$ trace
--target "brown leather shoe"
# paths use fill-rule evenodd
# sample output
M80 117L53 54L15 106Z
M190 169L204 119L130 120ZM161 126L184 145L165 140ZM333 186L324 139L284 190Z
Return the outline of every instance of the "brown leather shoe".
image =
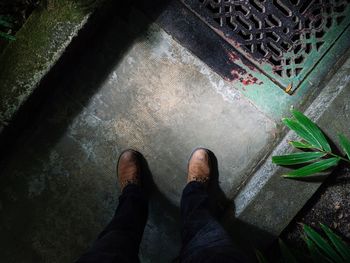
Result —
M195 181L207 184L209 182L211 171L210 159L208 150L203 148L197 148L199 149L194 150L190 158L188 165L188 175L187 180L188 184L190 182Z
M119 158L117 167L118 181L118 182L122 192L127 185L131 184L135 184L139 185L141 182L141 153L131 149L128 149L121 154Z

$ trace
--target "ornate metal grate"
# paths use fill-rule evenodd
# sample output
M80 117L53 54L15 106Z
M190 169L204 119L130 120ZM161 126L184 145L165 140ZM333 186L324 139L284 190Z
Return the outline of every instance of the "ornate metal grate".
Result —
M211 27L270 78L289 93L293 92L302 82L317 63L350 24L350 9L348 4L350 0L233 0L180 0L186 5Z

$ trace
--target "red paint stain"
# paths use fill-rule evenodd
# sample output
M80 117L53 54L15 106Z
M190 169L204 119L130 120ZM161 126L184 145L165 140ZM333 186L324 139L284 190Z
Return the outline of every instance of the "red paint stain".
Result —
M246 86L252 84L252 81L248 79L249 80L244 79L240 82L242 82L242 84Z
M263 82L258 80L259 79L255 77L251 74L247 74L247 72L245 71L242 72L241 70L237 71L238 70L233 70L231 71L232 81L234 81L235 80L240 82L245 86L252 85L254 84L259 85L263 84Z
M236 62L234 61L239 60L239 57L233 52L227 52L229 60L233 62Z
M245 77L247 78L242 78L241 83L246 86L249 85L255 84L260 85L264 82L260 81L255 77L254 78L251 74L247 74L249 75Z
M233 62L236 66L230 71L231 75L230 80L233 81L239 81L245 86L256 84L259 85L263 84L263 82L258 80L258 79L251 74L247 74L249 73L244 69L239 66L235 63L238 60L242 62L244 61L237 55L237 53L226 50L227 55L229 59L229 61ZM247 66L248 66L250 70L255 71L257 70L252 64L248 63L243 63Z

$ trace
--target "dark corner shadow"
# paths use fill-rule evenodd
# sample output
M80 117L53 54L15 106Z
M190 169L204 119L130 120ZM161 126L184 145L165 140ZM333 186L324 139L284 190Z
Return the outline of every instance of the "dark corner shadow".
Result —
M45 76L26 102L20 108L10 123L0 134L0 167L6 164L7 160L16 152L16 148L21 147L34 133L43 135L50 146L63 135L67 128L88 103L98 89L131 46L136 39L145 37L148 29L166 7L169 1L163 1L155 6L152 11L142 12L142 8L152 1L140 0L129 2L123 2L112 0L107 0L95 10L85 25L72 41L58 61Z
M237 219L235 215L235 208L233 200L229 200L219 185L219 174L217 158L213 152L209 151L210 159L211 157L212 173L212 180L209 186L210 204L211 211L215 217L217 217L232 239L237 248L245 254L250 262L256 262L255 251L260 250L262 251L272 244L276 237L256 227Z
M350 183L350 176L344 176L344 170L348 168L349 168L349 164L343 162L338 165L326 179L324 182L324 185L321 186L321 189L326 187L329 186L335 185L341 183L346 183L344 184Z
M300 235L300 241L305 242L301 240L303 236L302 223L305 223L304 219L308 217L311 209L313 210L314 206L317 210L317 205L322 199L322 197L330 186L338 184L349 184L349 177L345 178L341 177L339 179L339 175L343 175L346 165L343 163L333 170L333 172L325 179L323 183L306 203L303 207L296 215L293 219L282 232L280 236L284 237L288 236L297 229ZM333 231L345 241L350 242L350 239L342 233L336 228L332 228L332 232ZM291 245L301 248L300 253L309 253L309 251L304 249L297 244L293 241ZM280 248L276 241L274 245L275 248ZM331 217L326 217L322 220L326 220L328 218L332 221L332 217ZM313 218L313 221L317 221L317 215L316 218ZM288 246L288 237L286 242ZM316 226L317 227L319 222L318 222ZM327 225L326 221L324 222Z

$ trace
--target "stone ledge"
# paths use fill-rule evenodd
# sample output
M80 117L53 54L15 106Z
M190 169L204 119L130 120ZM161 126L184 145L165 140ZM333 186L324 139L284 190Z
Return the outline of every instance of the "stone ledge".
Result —
M242 189L235 199L235 211L239 221L245 224L253 226L266 233L271 237L278 236L319 187L322 181L310 182L291 180L282 178L281 175L286 172L287 168L283 168L275 165L271 161L272 156L290 153L294 150L287 142L296 139L296 134L290 130L281 142L269 156L265 162ZM350 97L350 61L348 52L347 60L334 76L333 76L319 95L304 113L313 120L321 127L332 142L338 143L338 133L341 132L350 137L350 131L348 125L350 118L350 102L348 98ZM257 239L261 240L258 236Z
M52 10L42 9L35 10L20 30L16 35L17 40L8 45L0 57L0 80L0 134L3 129L11 120L20 107L30 96L43 78L55 64L81 28L85 25L90 15L72 1L60 1Z

